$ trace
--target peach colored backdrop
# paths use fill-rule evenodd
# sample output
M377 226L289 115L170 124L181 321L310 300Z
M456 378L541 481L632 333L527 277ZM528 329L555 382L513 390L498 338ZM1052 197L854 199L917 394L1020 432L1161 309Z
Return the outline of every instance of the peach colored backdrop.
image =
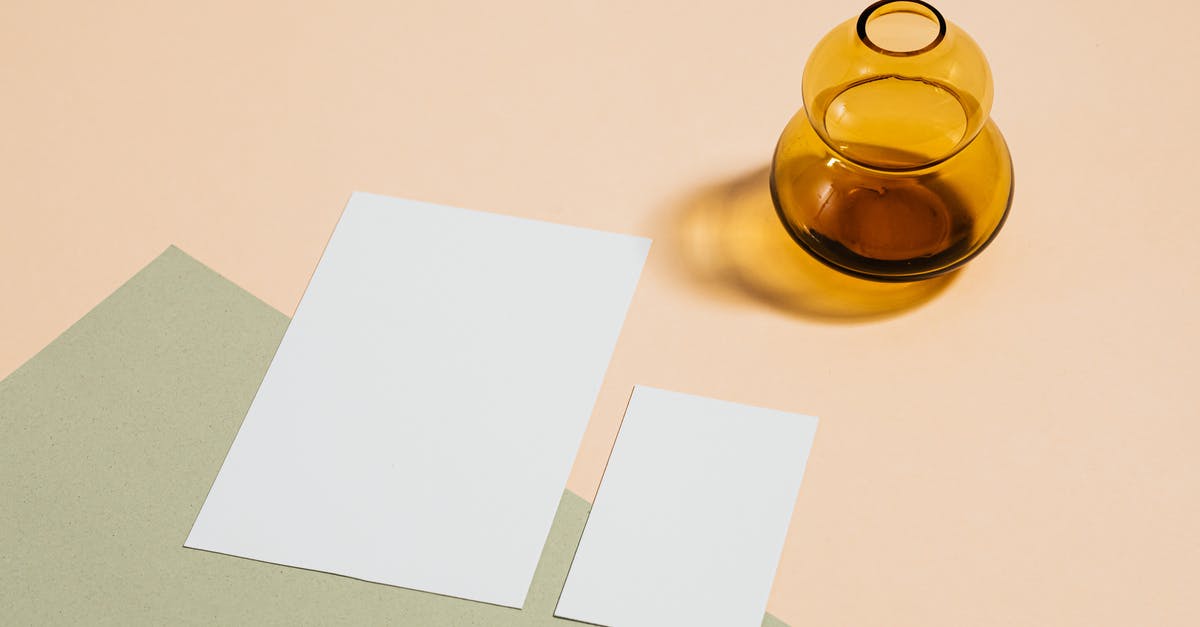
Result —
M686 259L693 213L758 184L778 133L800 103L799 76L808 51L825 31L863 8L856 2L643 2L584 0L529 2L76 2L5 0L0 6L0 374L7 375L172 242L286 313L292 312L349 192L358 189L653 237L656 241L569 486L588 498L594 493L628 393L635 382L818 415L823 420L768 610L794 625L1200 625L1200 467L1196 462L1200 433L1200 219L1195 196L1200 125L1195 2L1156 0L1136 3L944 0L938 8L973 34L991 58L998 88L993 115L1008 138L1018 170L1012 219L991 249L929 300L887 317L848 321L753 285L773 269L705 275ZM700 264L722 254L714 244L700 250ZM736 246L756 241L717 227Z

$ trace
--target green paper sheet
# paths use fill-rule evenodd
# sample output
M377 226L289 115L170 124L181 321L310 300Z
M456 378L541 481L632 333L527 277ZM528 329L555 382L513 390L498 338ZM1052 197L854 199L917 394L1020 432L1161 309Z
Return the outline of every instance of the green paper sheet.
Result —
M522 611L184 548L182 544L229 447L287 325L288 318L172 246L0 385L0 622L7 624L173 625L255 624L268 625L388 624L422 626L499 627L522 625L581 625L551 616L590 507L584 499L565 491ZM763 625L783 625L768 614Z

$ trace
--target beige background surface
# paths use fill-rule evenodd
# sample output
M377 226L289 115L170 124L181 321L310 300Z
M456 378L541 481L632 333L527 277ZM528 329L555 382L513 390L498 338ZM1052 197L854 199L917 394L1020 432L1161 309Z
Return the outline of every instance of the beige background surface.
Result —
M1194 26L1200 13L1192 3L939 2L941 11L972 33L990 57L998 88L993 114L1010 143L1018 174L1013 215L997 242L961 275L893 316L837 319L810 293L779 294L780 263L803 263L794 257L743 255L756 235L709 219L710 239L694 239L696 216L730 211L754 196L777 134L800 103L799 76L809 49L827 29L861 10L859 3L509 2L504 3L270 2L72 2L2 0L0 9L0 377L10 372L172 243L283 311L292 312L346 198L357 189L649 236L656 241L568 488L591 499L632 384L639 383L819 415L823 418L769 610L792 625L1193 625L1200 621L1200 474L1195 459L1200 432L1200 299L1200 217L1194 196L1199 134Z

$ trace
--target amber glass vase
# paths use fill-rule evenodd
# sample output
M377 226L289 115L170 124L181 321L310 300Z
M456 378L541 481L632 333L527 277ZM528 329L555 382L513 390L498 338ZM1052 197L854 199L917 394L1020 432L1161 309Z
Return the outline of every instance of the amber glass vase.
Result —
M983 250L1000 230L1011 204L1013 181L1012 160L998 127L988 118L994 90L989 66L979 46L965 32L947 21L933 6L918 0L885 0L871 5L857 18L841 24L820 41L808 59L802 81L804 107L788 124L778 142L771 170L771 190L777 212L793 238L817 259L841 272L867 279L896 282L926 279L956 269Z

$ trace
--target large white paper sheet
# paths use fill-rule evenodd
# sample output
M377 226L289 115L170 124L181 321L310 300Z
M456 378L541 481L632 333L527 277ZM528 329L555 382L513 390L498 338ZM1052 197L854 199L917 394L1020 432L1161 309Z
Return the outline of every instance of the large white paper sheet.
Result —
M556 611L557 616L615 627L678 625L729 627L760 625L817 425L816 418L639 386L632 397Z
M646 239L356 192L346 208L231 449L187 539L186 546L513 607L521 607L651 243Z

